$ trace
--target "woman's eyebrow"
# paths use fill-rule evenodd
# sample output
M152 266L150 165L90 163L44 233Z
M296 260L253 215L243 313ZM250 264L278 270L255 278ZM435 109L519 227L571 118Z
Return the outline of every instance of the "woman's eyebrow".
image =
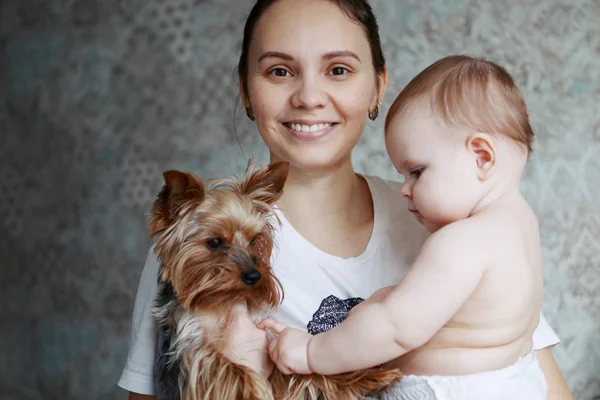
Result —
M335 51L329 52L323 55L321 59L328 60L340 57L350 57L354 58L361 63L359 56L355 53L351 51L347 50L341 50L339 51ZM267 58L275 58L282 59L288 61L294 61L294 57L286 53L281 52L277 51L267 51L262 54L258 59L258 63Z
M268 58L277 58L289 61L293 61L295 59L291 55L284 53L276 51L268 51L264 53L258 58L258 62Z
M330 60L334 58L343 57L350 57L354 58L360 62L362 62L361 61L357 54L351 51L347 50L343 50L341 51L335 51L327 53L322 56L322 58L326 60Z

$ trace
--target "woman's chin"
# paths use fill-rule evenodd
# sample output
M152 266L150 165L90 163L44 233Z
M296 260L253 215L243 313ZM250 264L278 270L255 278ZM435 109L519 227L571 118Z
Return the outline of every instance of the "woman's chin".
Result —
M287 158L290 163L290 168L300 170L304 172L308 172L312 171L325 173L339 169L343 165L346 160L342 159L344 152L337 152L333 153L330 149L305 149L305 151L294 151L289 153ZM350 161L348 164L351 165Z

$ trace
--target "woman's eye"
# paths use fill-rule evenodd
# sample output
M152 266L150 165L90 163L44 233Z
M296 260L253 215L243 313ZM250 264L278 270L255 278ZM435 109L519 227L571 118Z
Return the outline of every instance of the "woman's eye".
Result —
M337 76L339 75L343 75L349 72L350 71L346 68L342 67L336 67L332 69L331 68L330 74L333 75Z
M269 74L278 77L284 77L291 76L291 73L285 69L283 68L275 68L271 70L270 69Z
M420 177L424 168L418 168L410 172L410 175L415 177L418 178Z
M223 240L221 238L215 237L206 240L206 246L211 250L217 250L221 248L223 244Z

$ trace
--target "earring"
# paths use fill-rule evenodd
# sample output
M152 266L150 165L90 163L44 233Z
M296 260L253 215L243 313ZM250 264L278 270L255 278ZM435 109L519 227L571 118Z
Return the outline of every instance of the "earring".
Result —
M375 107L375 109L371 112L370 110L368 114L370 120L374 121L378 116L381 104L382 103L378 103Z
M247 117L252 121L255 121L255 118L251 111L250 107L246 107L245 109Z

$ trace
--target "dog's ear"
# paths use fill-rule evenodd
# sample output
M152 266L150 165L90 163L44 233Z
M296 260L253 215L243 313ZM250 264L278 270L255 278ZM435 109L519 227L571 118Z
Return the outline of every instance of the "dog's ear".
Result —
M273 205L280 198L283 193L283 188L288 175L289 163L281 161L270 164L268 167L259 168L255 168L253 161L249 160L245 178L241 185L242 193L250 195L252 197L269 205Z
M267 168L266 175L263 179L263 184L266 184L269 189L272 193L273 198L265 202L272 205L276 201L280 198L283 193L283 188L285 184L288 174L289 168L289 162L280 161L271 164Z
M169 226L172 222L176 220L185 205L202 203L205 196L205 186L201 179L195 175L174 170L164 172L165 185L152 206L150 228L151 235Z

